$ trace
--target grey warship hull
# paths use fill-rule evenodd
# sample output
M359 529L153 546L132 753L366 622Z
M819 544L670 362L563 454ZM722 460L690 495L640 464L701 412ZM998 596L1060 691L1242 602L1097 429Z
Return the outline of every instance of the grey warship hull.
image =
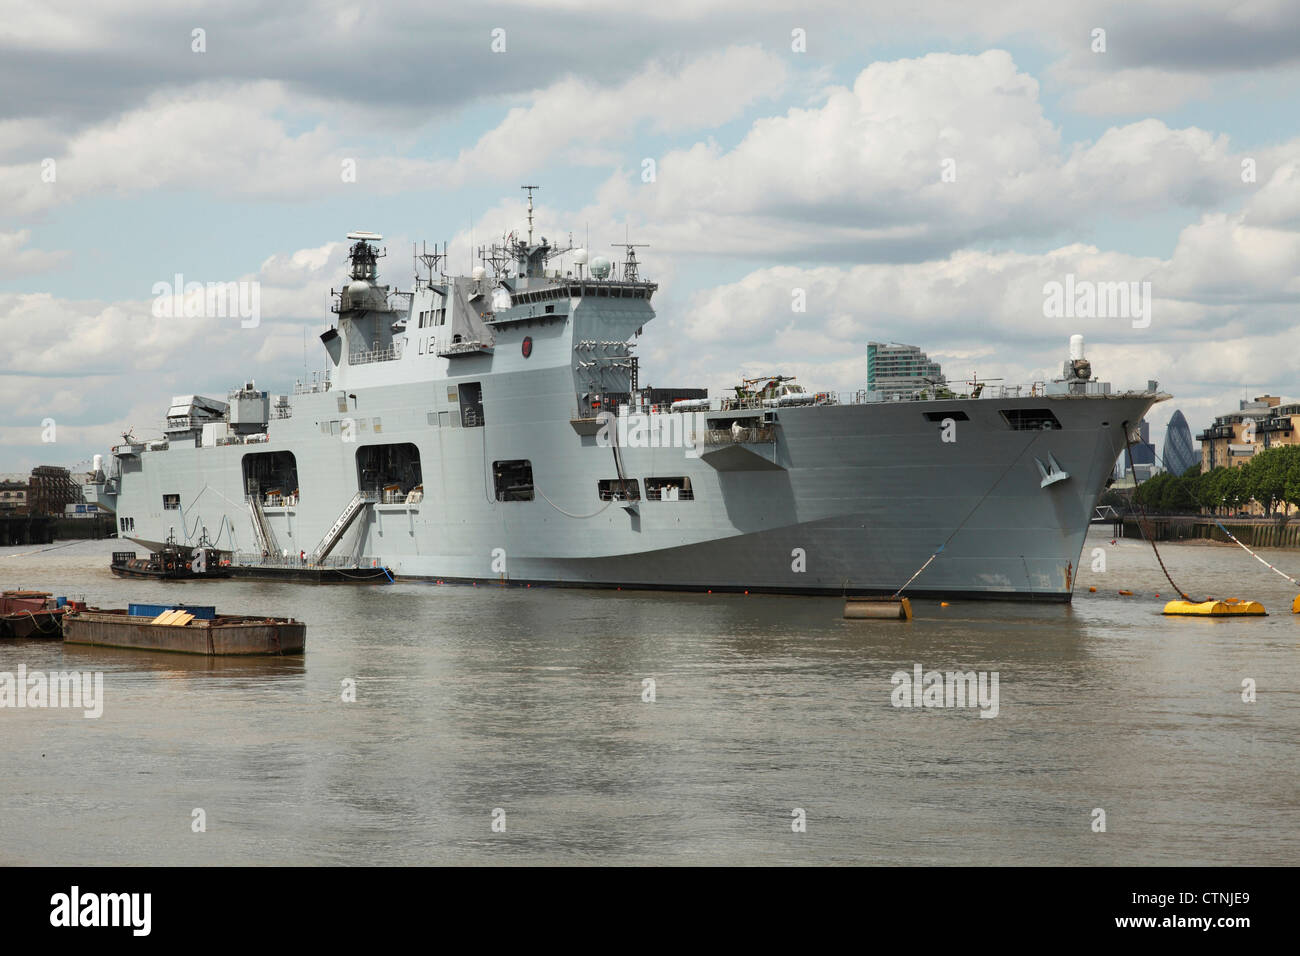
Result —
M338 327L322 337L333 364L328 378L277 401L250 388L232 394L225 414L170 414L166 441L119 444L105 489L116 510L121 534L154 549L169 541L207 544L256 558L269 551L319 563L341 560L386 566L399 578L606 587L760 591L809 594L894 593L938 551L939 555L906 589L910 595L1068 601L1094 507L1130 431L1160 396L1150 391L1113 393L1095 386L991 392L972 398L885 402L824 395L773 400L654 401L653 390L640 389L628 346L651 317L651 283L534 275L521 248L519 276L496 286L481 276L418 286L407 306L363 327L357 282L341 295Z

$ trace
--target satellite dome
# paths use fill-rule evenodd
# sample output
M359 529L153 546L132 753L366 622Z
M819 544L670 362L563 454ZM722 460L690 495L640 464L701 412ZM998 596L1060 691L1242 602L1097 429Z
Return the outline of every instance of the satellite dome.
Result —
M348 289L349 296L354 298L363 297L371 288L370 283L364 280L356 280L349 284Z
M590 270L593 277L600 279L606 278L610 275L611 269L611 264L610 260L603 256L595 256L590 261Z
M478 266L473 268L471 275L474 280L479 281L483 280L486 276L486 269L482 266Z
M575 264L582 265L586 264L588 261L588 251L584 248L579 248L573 252L573 257Z

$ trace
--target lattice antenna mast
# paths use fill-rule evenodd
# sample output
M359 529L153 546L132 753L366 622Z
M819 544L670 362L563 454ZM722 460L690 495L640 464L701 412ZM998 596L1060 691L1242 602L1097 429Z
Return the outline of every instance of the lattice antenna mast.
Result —
M432 286L434 273L438 266L439 262L445 258L443 254L438 252L436 243L434 252L427 251L427 243L422 242L423 251L416 257L425 267L428 272L428 284ZM416 279L418 283L420 277L417 271Z
M531 247L533 240L533 224L534 218L533 191L540 188L540 186L534 185L525 185L520 187L527 192L528 200L527 212L528 230L528 235L527 244Z
M650 244L635 244L628 242L610 244L616 247L623 247L626 251L623 266L623 281L639 281L638 262L635 252L635 248L647 248Z

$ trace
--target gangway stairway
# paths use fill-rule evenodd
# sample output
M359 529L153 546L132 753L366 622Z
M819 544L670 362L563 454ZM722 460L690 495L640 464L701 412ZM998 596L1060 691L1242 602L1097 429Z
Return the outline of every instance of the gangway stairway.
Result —
M273 533L262 509L260 493L253 493L247 498L254 531L258 546L263 553L273 555L278 554Z
M359 514L378 499L377 495L358 491L348 503L311 555L317 563L327 557Z

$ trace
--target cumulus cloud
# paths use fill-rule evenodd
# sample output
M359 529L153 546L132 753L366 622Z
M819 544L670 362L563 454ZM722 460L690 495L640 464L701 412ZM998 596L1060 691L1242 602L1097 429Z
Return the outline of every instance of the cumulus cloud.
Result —
M139 425L160 423L169 389L217 394L252 375L264 375L270 388L288 388L301 372L305 335L311 368L321 365L319 344L314 335L331 321L329 289L343 274L345 246L339 243L268 257L257 272L230 279L259 285L261 306L260 323L246 329L238 317L159 315L151 298L111 302L61 298L51 293L0 293L0 327L5 330L7 347L0 378L14 416L0 431L0 443L30 443L30 424L50 415L74 428L101 425L100 441L116 433L111 429L129 417ZM151 383L148 392L136 386L142 376Z
M1262 71L1293 67L1300 62L1300 8L1286 0L1264 0L1244 5L1211 0L1162 0L1138 5L1116 0L1071 5L1059 45L1064 56L1049 67L1047 74L1053 85L1065 93L1065 106L1084 113L1111 116L1166 110L1200 99ZM1099 49L1093 31L1105 30L1105 50Z
M727 122L754 103L783 91L789 74L784 60L755 46L729 48L683 64L650 63L625 82L612 88L572 76L531 94L529 105L511 108L500 123L452 161L438 166L437 176L455 185L476 177L499 177L528 172L560 151L571 161L581 164L610 164L607 144L623 141L642 123L657 133L713 127Z
M63 251L50 251L27 248L31 235L30 230L23 229L13 232L0 232L0 279L30 275L53 269L66 258L67 253Z
M644 184L637 170L622 171L603 184L595 203L574 213L577 221L630 221L634 230L664 253L808 259L902 261L927 259L982 241L1075 234L1100 218L1132 218L1178 206L1202 210L1241 196L1240 160L1226 136L1195 128L1174 129L1152 118L1108 129L1094 142L1063 143L1060 131L1045 115L1036 79L1019 70L1007 51L993 50L976 56L945 54L870 64L849 87L830 86L819 104L757 119L734 149L707 140L660 156L656 181ZM1261 152L1265 175L1297 148L1295 142Z
M452 160L378 152L319 104L297 101L284 83L266 81L244 84L204 83L151 96L146 103L79 132L53 156L54 181L43 175L45 158L0 164L0 198L12 212L27 214L92 195L132 196L167 188L195 188L211 193L255 198L301 200L359 190L369 194L388 194L529 172L557 154L580 164L610 164L609 145L623 142L641 125L654 132L691 130L725 123L759 100L782 91L788 74L783 61L755 47L736 47L678 63L651 62L620 86L607 88L568 76L527 94L526 104L509 109L501 123ZM28 123L9 123L10 131L42 143L44 127ZM296 124L285 118L290 108L298 109ZM312 122L303 124L304 106Z
M654 331L674 344L658 356L672 367L674 380L705 380L716 390L749 373L775 368L798 370L810 386L852 392L865 387L865 342L872 340L916 343L947 365L950 378L963 381L970 371L1019 383L1057 376L1069 335L1084 333L1097 371L1121 387L1137 387L1154 378L1189 403L1188 416L1203 406L1221 411L1238 397L1242 382L1251 382L1285 392L1293 388L1297 367L1291 349L1276 347L1300 334L1295 304L1300 300L1300 232L1256 223L1250 207L1237 215L1207 214L1183 229L1170 258L1139 257L1077 243L1040 253L961 250L942 258L913 263L875 263L852 266L775 266L754 270L737 281L698 291ZM1151 325L1137 328L1130 318L1050 318L1043 307L1048 283L1063 283L1068 275L1077 283L1151 283ZM1293 180L1287 171L1271 180L1277 197Z

